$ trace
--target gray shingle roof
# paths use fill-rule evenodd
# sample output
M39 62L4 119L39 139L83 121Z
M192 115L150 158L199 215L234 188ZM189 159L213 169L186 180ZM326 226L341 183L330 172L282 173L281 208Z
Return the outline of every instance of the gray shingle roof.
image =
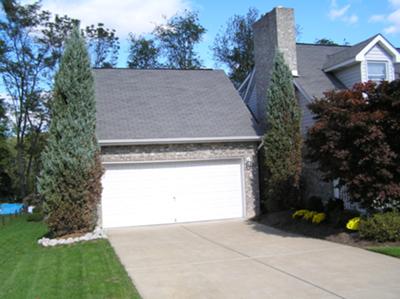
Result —
M299 77L295 77L296 84L300 86L309 98L319 97L323 96L323 93L329 90L344 88L343 84L331 74L325 73L322 69L327 56L350 47L346 46L329 46L309 44L297 44L296 50L297 52L297 60Z
M94 69L97 112L97 135L99 140L122 140L163 139L234 137L257 137L257 127L251 115L232 84L223 71L217 70L143 70L121 69Z
M350 47L347 47L342 50L335 53L329 55L326 59L325 64L323 64L323 68L326 69L330 67L334 66L349 60L354 59L357 54L374 39L377 35L375 35L361 42Z

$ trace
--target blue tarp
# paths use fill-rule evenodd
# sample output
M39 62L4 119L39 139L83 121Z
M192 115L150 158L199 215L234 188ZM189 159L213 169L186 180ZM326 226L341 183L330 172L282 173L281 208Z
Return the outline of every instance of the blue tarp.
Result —
M0 204L0 215L3 215L16 214L21 212L23 208L23 204L17 203L3 203L5 204Z

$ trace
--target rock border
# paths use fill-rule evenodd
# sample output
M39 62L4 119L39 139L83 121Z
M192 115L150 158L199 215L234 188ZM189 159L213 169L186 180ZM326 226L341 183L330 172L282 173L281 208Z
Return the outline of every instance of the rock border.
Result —
M60 245L64 245L94 240L101 239L107 239L105 232L102 228L98 227L96 227L93 232L90 232L78 237L63 239L52 239L46 238L44 237L38 240L38 244L44 247L51 247Z

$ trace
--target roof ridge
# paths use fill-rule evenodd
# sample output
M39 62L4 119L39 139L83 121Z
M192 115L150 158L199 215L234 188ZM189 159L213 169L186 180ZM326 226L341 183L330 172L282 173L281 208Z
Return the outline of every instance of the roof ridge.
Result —
M322 44L308 43L300 42L296 42L296 45L305 45L321 47L325 46L326 47L343 47L348 48L353 46L350 45L328 45Z
M352 45L345 49L343 49L337 52L327 55L328 57L331 56L336 55L341 52L351 48L356 47L364 43L366 43L371 41L377 36L382 34L376 34L362 41L357 43L357 44Z
M155 70L168 71L222 71L222 69L205 68L197 69L189 69L169 68L139 68L119 67L112 67L108 68L94 67L91 69L96 70L122 70L141 71L151 71Z

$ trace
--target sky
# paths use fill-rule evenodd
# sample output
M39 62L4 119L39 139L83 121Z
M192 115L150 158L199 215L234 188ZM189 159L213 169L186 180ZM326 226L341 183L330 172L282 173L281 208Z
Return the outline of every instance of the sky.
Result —
M377 33L381 33L395 46L400 47L400 0L255 0L137 0L42 0L42 7L54 13L65 14L81 20L83 26L100 22L104 23L106 27L115 29L121 41L121 48L118 66L125 67L128 49L127 37L130 31L136 34L145 34L150 33L156 24L162 24L165 20L178 12L189 9L198 11L200 22L207 31L197 49L205 67L210 68L222 68L223 66L216 64L210 49L216 35L224 26L230 17L236 14L244 15L250 7L257 8L261 14L268 12L274 7L281 6L294 8L296 23L302 28L299 42L312 43L319 38L328 38L338 43L347 42L351 44L357 43ZM33 1L21 1L25 3Z

